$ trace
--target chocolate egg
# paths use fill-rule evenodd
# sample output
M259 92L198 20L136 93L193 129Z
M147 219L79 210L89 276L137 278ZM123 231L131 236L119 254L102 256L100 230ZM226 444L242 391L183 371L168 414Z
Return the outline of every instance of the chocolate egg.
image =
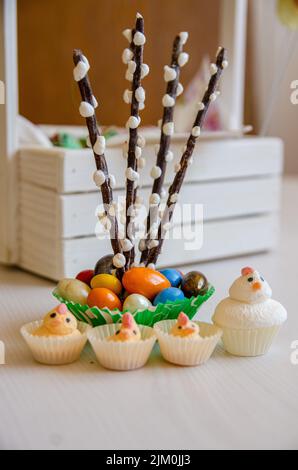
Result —
M76 279L77 279L83 282L89 286L90 286L91 279L93 278L94 274L94 270L84 270L77 274Z
M179 287L180 283L181 285L182 278L182 274L178 270L170 268L166 268L168 269L159 270L159 272L165 276L169 281L170 282L172 287Z
M184 294L181 289L174 287L169 287L160 292L155 298L153 302L154 307L155 306L162 303L166 303L168 301L172 301L181 300L185 298Z
M121 295L120 297L122 301L123 303L124 301L130 294L125 290L123 290Z
M109 289L115 293L115 294L120 295L122 291L122 285L118 278L110 274L99 274L95 276L94 276L91 281L91 288L96 288L103 287Z
M208 282L206 277L201 272L195 271L191 271L184 276L182 280L181 287L182 291L184 292L185 296L189 298L193 296L195 297L199 295L204 295L208 290Z
M152 306L152 303L147 298L142 295L138 294L131 294L126 297L126 298L123 304L123 311L130 311L128 312L133 313L137 310L144 310Z
M105 288L95 288L90 291L88 296L87 303L90 308L96 306L101 309L102 308L108 308L111 310L117 309L122 310L122 305L120 300L114 292L109 289Z
M67 278L59 281L55 291L58 295L67 300L84 305L87 303L87 298L90 292L90 288L83 282L77 279L71 279Z
M159 292L168 287L170 287L170 283L167 278L157 271L150 268L142 267L134 267L127 271L124 275L122 279L123 285L128 292L132 294L133 293L141 294L150 300L154 298Z
M111 274L114 272L115 268L113 265L113 255L112 254L104 256L98 260L95 266L94 271L94 275L100 274L104 274L106 273Z

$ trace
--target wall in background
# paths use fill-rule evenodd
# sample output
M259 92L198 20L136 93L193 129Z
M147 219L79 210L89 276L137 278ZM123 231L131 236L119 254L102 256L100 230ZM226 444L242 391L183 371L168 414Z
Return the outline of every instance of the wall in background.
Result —
M128 110L122 99L122 94L128 83L124 79L125 67L121 60L121 54L126 42L120 32L127 27L131 27L136 11L141 11L145 18L147 42L145 52L145 61L151 66L151 72L144 82L147 94L147 106L142 115L142 123L155 124L161 115L161 98L164 92L163 66L169 62L172 40L177 32L187 30L191 34L186 49L190 54L190 63L183 69L182 84L186 85L196 72L205 53L212 56L218 45L218 26L221 0L96 0L18 0L20 112L35 123L78 124L83 123L77 111L79 99L78 91L72 79L72 49L80 46L89 58L92 65L90 75L101 106L99 116L102 123L124 125ZM290 34L280 23L276 15L276 0L249 0L245 123L254 125L254 134L259 132L266 113L273 76L288 46ZM286 173L298 172L298 159L296 155L296 133L298 117L298 106L290 103L290 83L298 78L298 39L275 102L273 117L267 134L281 137L285 141Z
M274 76L283 65L284 57L290 55L290 61L284 71L284 75L274 101L273 115L269 126L267 135L282 137L285 144L285 172L290 173L298 173L297 142L298 114L298 105L291 104L290 97L292 91L290 86L293 80L298 80L298 31L292 33L280 23L276 13L276 0L249 0L249 31L248 50L249 62L247 86L247 100L250 105L250 111L248 115L253 121L255 132L259 132L262 127L268 108L270 91Z
M169 63L174 36L181 31L189 31L190 36L186 49L190 54L190 62L183 70L181 81L185 86L196 72L204 53L214 55L218 46L218 24L220 0L114 0L18 0L20 112L34 123L83 124L78 112L79 97L76 86L72 78L72 49L79 46L88 57L92 65L90 76L94 85L94 92L100 103L99 117L102 123L123 125L126 121L128 110L122 99L122 94L128 83L124 80L125 67L121 60L122 50L128 45L121 33L126 27L132 27L136 11L140 11L144 15L147 41L144 60L150 65L151 73L144 81L147 95L147 106L142 115L142 123L147 124L155 124L162 114L161 98L164 93L163 66Z

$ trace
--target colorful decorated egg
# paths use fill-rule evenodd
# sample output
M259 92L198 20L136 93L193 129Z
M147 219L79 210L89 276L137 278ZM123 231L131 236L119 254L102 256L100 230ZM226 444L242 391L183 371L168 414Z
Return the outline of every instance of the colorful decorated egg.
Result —
M170 287L170 283L166 277L159 272L150 268L142 267L134 267L127 271L124 275L122 279L122 283L126 290L130 293L135 293L140 294L151 300L160 292L166 288Z
M142 295L138 294L131 294L126 297L126 298L123 304L123 311L128 311L131 313L135 312L137 310L144 310L152 306L152 303L147 298Z
M111 274L114 272L115 268L113 264L113 255L112 254L104 256L98 260L95 266L94 271L94 275L102 274L109 273L107 274Z
M109 289L115 293L116 295L120 295L122 291L122 285L118 278L110 274L99 274L95 276L94 276L91 281L91 288L96 288L103 287Z
M180 271L177 270L172 268L168 268L158 271L162 274L168 279L171 284L172 287L179 287L181 283L183 277Z
M191 271L184 276L182 280L181 287L185 295L185 296L189 298L193 296L195 297L199 295L204 295L208 290L208 282L206 277L201 272L195 271Z
M169 287L160 292L154 299L153 304L155 306L162 303L167 303L165 302L169 301L173 302L177 300L181 300L185 298L184 294L181 289L174 287Z
M94 270L88 269L89 270L84 270L77 274L76 279L77 279L83 282L89 286L90 286L91 279L93 278L94 274Z
M60 280L56 288L56 293L63 298L70 301L84 305L87 303L87 298L90 292L90 288L83 282L77 279L72 279L67 278Z
M87 303L90 308L96 306L101 309L102 308L109 308L110 310L117 309L122 310L122 305L120 300L114 292L106 288L101 287L99 288L95 288L91 290L88 296Z

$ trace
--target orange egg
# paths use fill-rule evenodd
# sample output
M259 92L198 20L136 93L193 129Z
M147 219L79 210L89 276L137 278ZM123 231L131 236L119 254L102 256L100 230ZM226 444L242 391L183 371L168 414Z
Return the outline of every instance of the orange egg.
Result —
M87 301L88 306L91 307L97 306L99 308L103 308L107 307L111 310L116 309L122 310L122 305L120 300L116 294L109 289L101 287L102 288L95 288L91 290L88 296Z
M125 273L122 279L122 283L125 288L130 294L135 293L140 294L146 297L151 300L160 292L164 289L171 286L171 285L167 278L159 272L155 270L149 268L143 267L136 267L132 268Z

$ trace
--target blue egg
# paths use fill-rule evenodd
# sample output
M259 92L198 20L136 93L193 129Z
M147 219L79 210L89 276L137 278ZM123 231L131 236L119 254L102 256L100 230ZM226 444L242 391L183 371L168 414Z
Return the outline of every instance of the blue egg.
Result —
M177 270L176 269L166 268L168 269L163 269L159 271L162 274L168 279L171 284L172 287L178 287L181 283L183 275Z
M168 301L172 301L181 300L185 298L184 293L178 288L174 287L170 287L163 290L154 298L153 305L155 306L161 303L164 303Z

